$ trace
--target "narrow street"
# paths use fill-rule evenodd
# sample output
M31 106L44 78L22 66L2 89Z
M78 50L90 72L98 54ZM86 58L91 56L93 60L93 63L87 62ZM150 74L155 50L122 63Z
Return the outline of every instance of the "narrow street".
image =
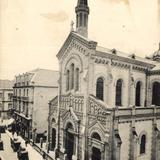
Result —
M18 160L17 156L17 152L14 152L12 148L11 149L10 138L6 133L3 134L1 134L1 137L3 141L4 145L4 150L2 151L0 151L0 156L2 159L3 160L12 160L10 159L14 160Z
M4 150L2 151L0 151L0 156L2 159L3 160L18 160L17 156L17 152L14 152L12 148L11 149L10 138L11 135L8 131L7 133L1 134L1 137L3 141L4 145ZM29 158L29 160L43 160L42 156L30 145L28 144L26 148L28 152ZM19 138L22 143L24 143L24 141L20 136Z

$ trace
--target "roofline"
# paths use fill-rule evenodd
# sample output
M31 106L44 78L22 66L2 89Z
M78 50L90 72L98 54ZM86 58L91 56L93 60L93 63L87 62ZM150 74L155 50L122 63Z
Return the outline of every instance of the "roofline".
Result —
M75 39L81 43L86 47L89 49L93 49L96 50L97 42L90 40L86 38L81 35L80 35L76 32L75 31L71 31L67 38L63 44L57 55L56 55L59 60L63 55L68 46L71 42L74 38Z
M58 88L58 85L47 86L43 85L29 85L27 86L15 86L13 87L14 89L19 88L29 88L34 87L32 88L37 87L51 88Z
M154 68L156 65L149 63L134 59L128 58L130 57L126 58L128 57L123 57L118 55L112 54L108 54L110 53L100 51L96 51L96 54L92 56L97 56L106 58L120 61L134 64L147 67L152 68Z
M35 72L37 72L39 70L44 70L48 71L59 72L58 70L46 69L40 68L36 68L38 69L34 69L30 71L24 72L26 73L20 73L19 75L15 75L15 77L24 76L22 75L29 74L35 74ZM14 80L13 79L13 81L14 81Z
M13 91L13 88L0 88L0 90L4 91L3 90L9 91Z

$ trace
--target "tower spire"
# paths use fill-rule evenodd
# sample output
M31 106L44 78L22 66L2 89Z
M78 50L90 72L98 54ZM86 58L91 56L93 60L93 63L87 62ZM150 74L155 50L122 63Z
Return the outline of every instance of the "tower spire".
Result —
M76 15L76 31L81 35L85 37L88 37L88 17L89 13L88 0L78 0L78 1L77 5L75 9Z

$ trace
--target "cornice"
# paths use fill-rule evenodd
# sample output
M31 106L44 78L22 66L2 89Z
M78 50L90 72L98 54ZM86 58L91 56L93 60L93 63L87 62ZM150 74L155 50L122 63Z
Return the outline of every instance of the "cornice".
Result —
M13 92L13 88L11 89L5 89L1 88L0 91L9 91Z
M134 64L130 64L126 62L116 60L108 59L110 58L101 57L93 55L92 58L96 64L109 64L110 60L111 62L111 66L115 66L116 67L128 69L132 66L133 70L137 70L141 72L146 72L148 70L145 66L143 67L144 66L139 66Z
M123 68L129 69L131 65L126 63L124 63L120 61L113 61L112 59L111 65L114 66L118 67Z
M131 69L142 72L147 72L148 71L147 67L144 66L143 68L143 66L133 65L133 68Z
M148 75L160 75L160 69L156 70L152 70L148 72Z
M33 88L35 86L33 85L27 85L25 86L14 86L13 89L26 88Z
M108 64L109 62L109 60L101 57L93 57L94 62L98 64Z
M96 53L97 54L92 56L99 57L110 59L113 61L124 62L128 64L137 65L135 66L140 66L146 69L148 68L153 69L151 68L155 67L155 65L141 61L128 57L129 58L119 56L115 54L111 54L106 52L97 51Z
M132 66L133 66L132 69L140 72L147 72L148 71L147 67L143 66L145 67L141 66L139 66L134 64L130 64L126 62L116 60L116 61L111 59L99 57L96 56L95 58L95 56L93 57L92 58L96 64L109 64L109 61L111 61L111 66L117 67L121 68L128 69Z

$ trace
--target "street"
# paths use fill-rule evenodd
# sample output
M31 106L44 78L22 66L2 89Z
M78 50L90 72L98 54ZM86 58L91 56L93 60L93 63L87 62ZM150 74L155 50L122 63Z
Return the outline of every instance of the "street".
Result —
M11 148L10 140L9 136L5 133L3 134L1 134L2 139L4 144L4 150L2 151L0 151L0 157L2 157L2 160L18 160L17 155L17 153L12 151L14 150Z
M7 133L1 134L1 137L4 144L4 150L2 151L0 151L0 156L2 159L3 160L18 160L17 156L17 152L14 152L12 148L11 147L10 140L10 136L12 136L9 132L5 132ZM29 156L29 160L43 160L42 156L30 145L28 144L26 148L28 152ZM19 138L23 144L24 141L20 136Z

